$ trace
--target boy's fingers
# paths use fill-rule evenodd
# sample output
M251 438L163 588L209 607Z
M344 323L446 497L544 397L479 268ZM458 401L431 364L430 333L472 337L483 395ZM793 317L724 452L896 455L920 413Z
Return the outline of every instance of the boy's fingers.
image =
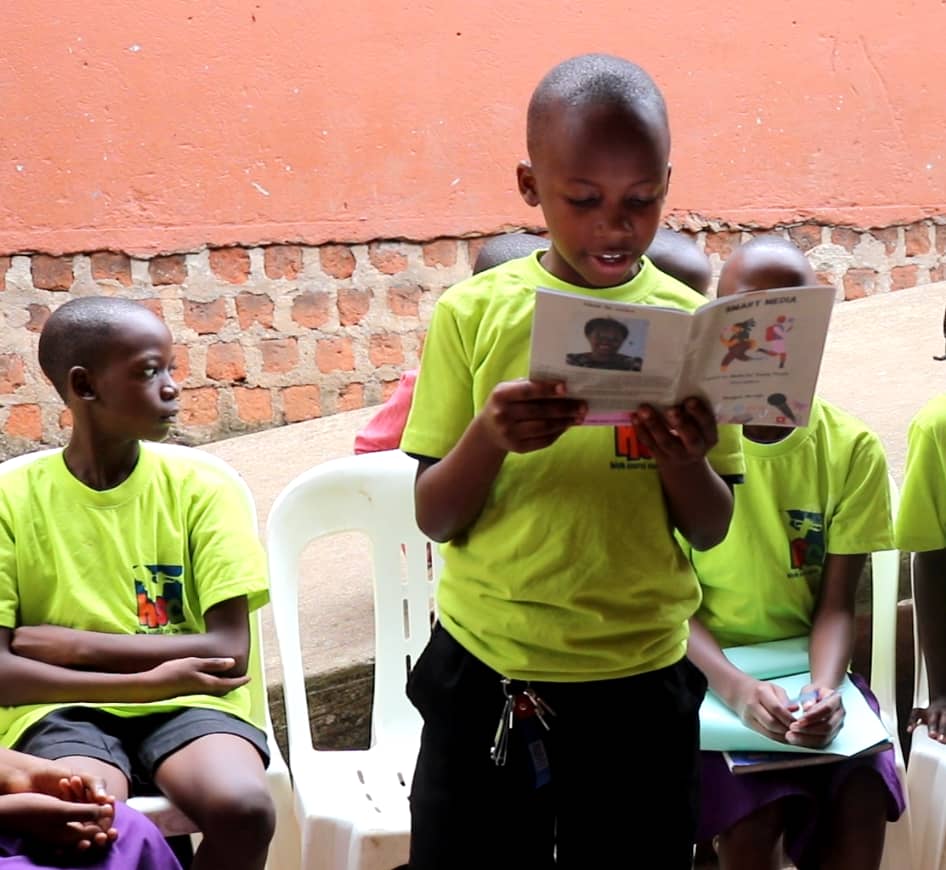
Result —
M493 393L501 395L508 401L530 401L560 397L564 396L566 391L565 383L561 381L537 381L525 379L507 382L497 386Z
M928 728L928 732L931 737L943 738L946 727L946 718L942 710L928 710L926 713L926 720Z
M684 409L695 422L699 428L701 435L707 442L715 444L718 437L716 419L712 411L703 400L692 396L684 402Z
M231 657L213 657L200 660L200 669L206 672L220 672L229 670L235 666L235 660Z

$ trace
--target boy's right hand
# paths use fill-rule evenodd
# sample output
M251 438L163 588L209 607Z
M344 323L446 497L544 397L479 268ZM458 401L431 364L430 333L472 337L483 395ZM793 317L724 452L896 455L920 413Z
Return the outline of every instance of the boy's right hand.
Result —
M208 658L192 657L167 660L145 673L145 678L156 694L154 700L166 699L180 695L196 694L223 695L249 682L250 676L222 676L234 668L235 660L229 657Z
M581 424L587 412L587 404L582 400L565 398L566 388L563 381L534 381L524 379L497 384L479 416L489 437L496 447L509 452L528 453L549 446L572 426Z
M738 696L734 710L746 726L778 742L787 743L787 733L794 720L790 703L786 692L778 685L748 678Z
M929 738L946 744L946 698L942 697L931 698L927 707L913 709L908 720L907 731L911 733L918 725L927 724Z

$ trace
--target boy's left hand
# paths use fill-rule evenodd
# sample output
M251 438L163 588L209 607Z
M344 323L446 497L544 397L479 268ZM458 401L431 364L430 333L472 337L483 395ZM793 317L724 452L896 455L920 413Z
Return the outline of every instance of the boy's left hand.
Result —
M719 441L715 416L702 400L693 396L680 405L669 408L663 415L650 405L642 405L632 416L638 438L648 449L658 465L685 465L702 460L706 454Z
M840 693L831 688L808 685L802 690L801 694L816 693L816 697L803 703L799 717L792 723L786 735L786 741L794 745L814 748L822 748L828 745L836 736L843 724L845 713Z

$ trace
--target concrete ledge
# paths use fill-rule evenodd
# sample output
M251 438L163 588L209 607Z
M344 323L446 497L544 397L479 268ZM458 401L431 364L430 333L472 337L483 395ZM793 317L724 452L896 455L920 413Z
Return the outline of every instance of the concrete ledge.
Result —
M372 660L335 670L306 676L306 689L310 712L310 726L316 748L334 750L365 749L370 744L372 696L374 683L374 662ZM269 698L275 736L285 759L289 757L288 752L284 702L281 684L269 685Z

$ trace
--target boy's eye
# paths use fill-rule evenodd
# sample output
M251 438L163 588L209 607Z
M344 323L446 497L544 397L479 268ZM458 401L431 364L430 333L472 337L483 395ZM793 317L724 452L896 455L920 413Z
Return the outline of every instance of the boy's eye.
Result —
M567 200L572 206L579 208L591 208L595 206L599 203L599 199L596 197L574 198L569 197Z
M158 371L157 367L149 366L144 368L142 373L145 378L150 378L155 377Z
M657 200L653 199L638 199L636 198L625 201L625 207L632 209L643 209L653 204Z

